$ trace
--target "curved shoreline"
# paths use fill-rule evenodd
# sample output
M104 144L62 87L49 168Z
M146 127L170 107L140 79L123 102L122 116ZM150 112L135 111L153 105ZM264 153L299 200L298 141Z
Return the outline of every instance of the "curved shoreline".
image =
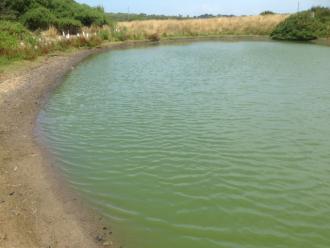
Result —
M26 68L17 75L13 75L0 83L0 201L0 247L75 247L79 248L86 247L115 247L110 238L111 231L103 225L100 217L80 200L65 184L61 177L53 167L35 136L34 131L38 114L51 91L60 83L62 78L76 65L91 55L105 51L112 48L127 47L136 43L129 43L125 44L114 44L95 49L78 51L70 54L43 58L36 68Z
M33 68L26 68L16 75L12 75L2 82L0 76L0 247L52 247L87 247L117 247L111 240L111 230L103 224L102 219L71 191L67 187L65 182L47 157L47 152L38 142L34 134L35 125L38 113L52 91L60 84L63 77L76 65L91 55L117 48L143 46L152 43L143 41L107 44L103 47L87 50L82 50L69 54L52 57L46 57ZM185 38L164 41L160 43L186 42L212 40L236 41L241 40L270 40L266 37L246 37L220 37L195 39Z

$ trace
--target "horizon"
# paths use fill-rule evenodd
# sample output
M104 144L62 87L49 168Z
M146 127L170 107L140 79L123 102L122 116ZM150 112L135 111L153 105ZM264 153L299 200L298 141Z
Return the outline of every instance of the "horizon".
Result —
M112 2L104 0L75 0L78 2L87 4L91 6L103 6L106 12L117 13L133 13L138 14L140 13L162 15L171 15L196 16L204 14L211 14L216 15L220 14L225 15L256 15L266 10L272 11L276 13L293 13L298 11L298 4L300 11L308 9L314 6L321 6L330 7L330 0L287 0L284 2L279 3L278 0L271 0L267 1L259 0L234 0L230 2L223 0L183 0L180 2L173 0L164 1L156 0L132 0L114 1Z

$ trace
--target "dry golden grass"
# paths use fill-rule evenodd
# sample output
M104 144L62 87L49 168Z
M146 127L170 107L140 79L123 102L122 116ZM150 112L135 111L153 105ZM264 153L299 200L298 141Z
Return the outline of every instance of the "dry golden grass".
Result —
M53 39L57 37L59 33L57 29L53 26L51 26L47 29L49 30L44 31L42 34L43 37L49 38L53 38Z
M119 28L126 31L130 37L137 37L142 36L147 37L154 34L157 34L163 37L188 36L210 36L233 35L269 35L276 25L289 16L286 15L268 15L264 16L256 16L234 17L226 17L207 19L179 20L152 20L144 21L122 22L118 24Z

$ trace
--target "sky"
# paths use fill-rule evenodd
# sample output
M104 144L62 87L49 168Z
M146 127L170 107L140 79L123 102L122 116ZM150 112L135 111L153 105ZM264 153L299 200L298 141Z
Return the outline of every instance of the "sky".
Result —
M185 15L198 15L207 13L212 14L224 14L247 15L251 15L258 14L265 10L269 10L280 13L291 13L297 11L298 5L298 0L75 0L81 3L85 3L94 6L100 5L104 7L107 12L126 12L135 13L160 14L171 15L176 15L180 14ZM300 9L303 10L317 5L328 6L330 7L330 0L300 0Z

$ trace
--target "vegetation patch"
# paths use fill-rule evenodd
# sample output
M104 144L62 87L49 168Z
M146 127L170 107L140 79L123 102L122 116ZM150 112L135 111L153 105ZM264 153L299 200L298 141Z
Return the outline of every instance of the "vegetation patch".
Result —
M69 18L60 18L62 19L58 19L55 23L55 27L62 33L63 32L68 32L71 34L76 34L80 32L82 27L83 26L81 22L77 20Z
M274 15L275 13L271 11L264 11L259 14L263 16L268 15Z
M33 44L33 37L31 33L21 24L16 22L5 21L1 21L0 24L0 56L7 57L7 58L20 57L24 57L24 55L18 51L23 50L25 44L29 44L29 42L31 47Z
M292 15L277 26L271 34L271 38L278 40L283 40L306 41L313 40L319 38L326 37L330 37L330 8L315 7L310 10L299 13Z
M214 36L237 35L270 35L271 33L277 25L287 18L287 15L283 15L273 14L274 15L254 16L230 17L211 18L201 19L177 20L172 19L170 20L158 20L136 21L124 22L118 23L118 27L122 32L125 31L124 36L133 38L142 37L149 39L153 37L159 36L159 38L184 37Z
M101 26L109 23L109 19L105 13L103 8L99 7L94 8L84 4L80 4L72 0L1 0L0 7L0 19L5 20L14 20L22 22L25 26L31 30L43 29L42 30L48 29L51 26L61 26L59 27L67 26L71 29L72 27L76 28L79 26L87 26L96 25Z

